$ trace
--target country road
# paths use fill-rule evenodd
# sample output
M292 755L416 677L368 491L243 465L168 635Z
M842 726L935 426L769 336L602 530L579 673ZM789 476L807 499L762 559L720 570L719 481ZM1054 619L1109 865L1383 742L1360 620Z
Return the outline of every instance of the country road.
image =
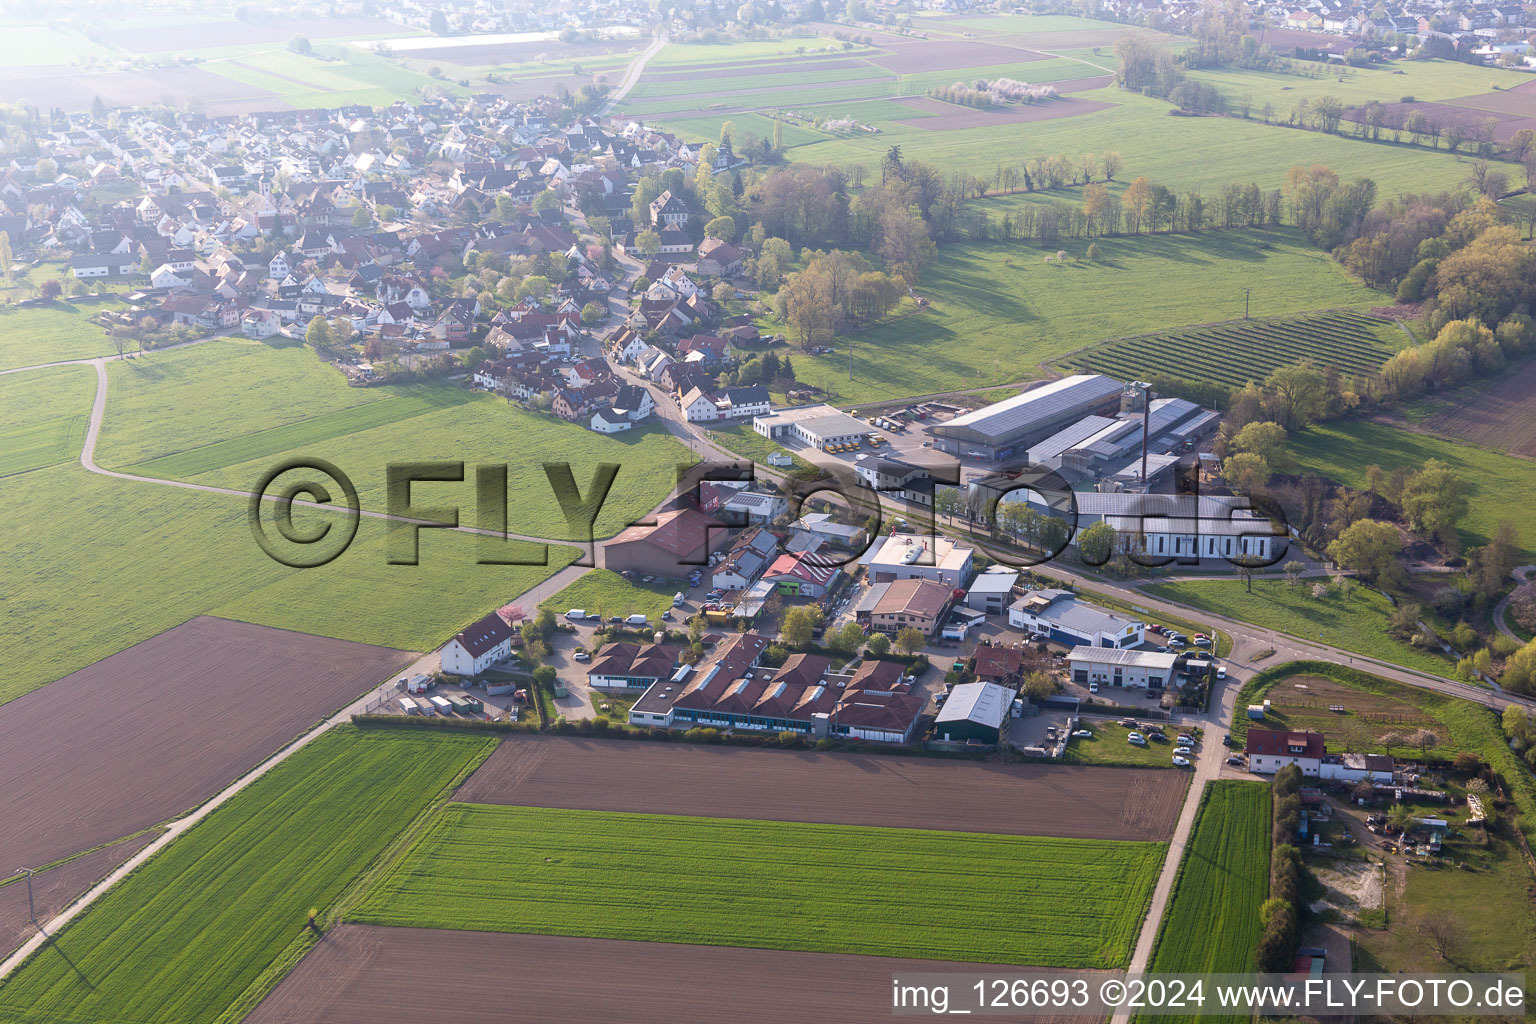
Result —
M669 41L664 31L629 65L625 77L617 89L613 90L597 113L598 117L607 117L614 107L628 95L643 73L647 64Z

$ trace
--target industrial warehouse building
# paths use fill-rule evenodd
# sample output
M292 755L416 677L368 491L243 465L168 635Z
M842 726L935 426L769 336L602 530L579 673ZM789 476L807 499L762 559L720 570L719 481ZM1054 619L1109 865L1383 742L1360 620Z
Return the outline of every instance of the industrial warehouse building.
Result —
M1173 679L1177 655L1171 652L1147 651L1081 646L1074 649L1066 654L1071 681L1084 685L1094 683L1125 687L1139 687L1156 691L1164 688Z
M796 732L819 738L835 735L887 742L909 741L927 700L900 679L900 667L848 677L830 674L831 659L817 654L793 654L777 669L760 665L769 639L755 632L730 636L696 666L681 665L670 677L653 683L630 709L629 723L638 726L685 729L707 727L758 732Z
M1067 377L1034 388L1014 397L964 414L929 428L937 450L958 456L994 461L1024 452L1028 447L1053 435L1086 416L1113 413L1120 409L1123 383L1099 374L1081 374Z
M1047 634L1052 640L1069 646L1080 645L1105 648L1134 648L1144 643L1145 625L1141 622L1079 600L1073 592L1062 589L1043 589L1028 593L1009 607L1008 621L1011 627Z
M759 434L777 442L790 437L804 444L823 450L830 444L844 444L867 438L871 431L870 426L826 404L816 404L782 409L753 417L753 430Z
M1005 687L991 682L970 682L954 686L935 719L934 734L939 740L957 743L977 743L995 745L1000 742L1002 729L1010 709L1015 692Z
M1276 564L1287 552L1287 537L1266 517L1252 509L1247 497L1232 495L1198 496L1192 494L1074 491L1071 496L1077 509L1070 541L1074 546L1081 533L1097 522L1106 522L1120 534L1120 549L1154 558L1180 558L1195 561L1240 561L1248 558L1260 565ZM1004 474L996 474L972 481L968 486L967 502L977 508L991 508L996 501L1026 500L1018 482ZM1038 512L1062 516L1062 512L1032 499L1029 503Z
M686 508L657 513L654 524L630 526L598 547L600 567L617 572L632 571L674 578L686 577L693 569L707 564L709 554L727 544L731 538L724 524L694 509Z
M954 589L962 589L970 582L974 569L974 549L957 545L946 538L933 535L891 534L870 548L859 560L866 568L870 583L881 583L907 579L927 579Z

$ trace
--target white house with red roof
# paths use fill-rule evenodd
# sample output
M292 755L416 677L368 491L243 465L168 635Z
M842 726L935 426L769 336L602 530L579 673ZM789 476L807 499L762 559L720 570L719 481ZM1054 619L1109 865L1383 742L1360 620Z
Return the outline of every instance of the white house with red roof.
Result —
M514 630L498 613L492 612L456 635L441 651L441 668L446 673L462 676L474 676L507 657L510 653Z
M1297 765L1305 776L1319 776L1325 753L1325 739L1323 734L1309 731L1300 732L1257 729L1249 729L1245 746L1249 770L1254 773L1272 774L1289 765Z

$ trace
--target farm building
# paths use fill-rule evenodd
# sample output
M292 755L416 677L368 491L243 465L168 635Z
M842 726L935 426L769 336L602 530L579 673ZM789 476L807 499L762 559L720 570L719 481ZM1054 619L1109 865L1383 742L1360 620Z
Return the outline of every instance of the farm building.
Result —
M1020 575L1017 571L1006 566L995 565L980 574L973 580L964 597L964 603L970 609L987 614L1001 614L1007 607L1008 601Z
M441 668L446 673L463 676L474 676L507 657L510 653L514 631L510 625L493 611L451 639L441 652Z
M594 689L615 690L643 689L663 678L669 677L676 669L680 652L679 646L663 644L641 644L630 642L615 642L604 645L596 654L588 670L588 682Z
M963 589L970 581L973 570L973 549L958 545L943 537L906 534L892 534L871 547L860 559L867 569L869 581L877 583L908 579L928 579L954 589Z
M1389 783L1393 781L1396 763L1390 755L1380 754L1345 753L1325 756L1319 770L1320 778L1354 783L1364 780Z
M988 460L1001 459L1022 451L1086 416L1114 412L1120 408L1121 382L1098 374L1078 374L1041 385L1016 396L964 414L929 428L936 449L950 454Z
M1079 645L1066 655L1072 682L1083 684L1094 683L1161 690L1173 678L1177 655L1171 652L1141 651Z
M994 745L1000 742L1002 729L1010 709L1014 691L991 682L972 682L959 684L953 688L935 719L934 734L941 740L960 743L971 742Z
M863 527L838 523L827 513L806 513L792 525L798 531L819 538L823 541L848 547L856 547L864 535Z
M1322 734L1314 732L1292 732L1249 728L1245 746L1249 770L1256 773L1271 774L1288 765L1297 765L1305 776L1319 776L1325 752L1325 740Z
M828 444L845 444L866 438L870 429L868 425L826 404L818 404L782 409L753 417L753 428L755 432L772 440L781 441L786 438L792 438L812 447L824 450Z
M952 603L954 591L945 585L922 579L909 579L871 585L870 594L874 600L867 617L867 624L872 631L894 634L909 626L916 628L926 636L931 637L936 633Z
M903 500L916 504L931 505L933 500L933 475L929 468L900 459L870 454L861 454L855 458L855 473L859 484L875 490L893 494Z
M656 514L654 525L632 525L599 547L599 565L614 572L629 570L669 577L685 577L693 568L707 564L709 554L721 547L730 539L724 524L694 509L677 509Z
M1144 641L1145 624L1080 600L1073 592L1061 589L1045 589L1029 592L1009 607L1008 620L1011 627L1045 633L1053 640L1068 645L1083 645L1107 648L1132 648L1140 646Z

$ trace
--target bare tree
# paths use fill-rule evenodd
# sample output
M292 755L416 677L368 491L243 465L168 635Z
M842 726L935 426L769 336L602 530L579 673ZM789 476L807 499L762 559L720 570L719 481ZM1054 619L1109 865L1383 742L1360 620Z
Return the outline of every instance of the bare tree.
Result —
M1419 920L1417 926L1418 931L1427 938L1441 959L1450 964L1455 964L1461 955L1465 936L1465 931L1459 919L1445 912L1431 912L1423 915Z

